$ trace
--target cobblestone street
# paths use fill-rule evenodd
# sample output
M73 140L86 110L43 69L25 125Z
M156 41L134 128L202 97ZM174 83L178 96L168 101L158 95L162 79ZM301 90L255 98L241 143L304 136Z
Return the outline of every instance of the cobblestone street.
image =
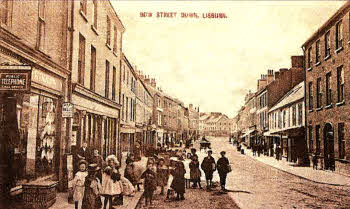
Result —
M232 147L227 138L211 138L215 161L217 160L220 151L225 150L232 166L233 171L228 176L228 189L235 191L228 194L242 208L350 208L350 196L348 195L350 191L350 187L344 186L335 186L324 184L319 184L296 176L277 169L262 163L246 155L242 155L236 151L236 147Z

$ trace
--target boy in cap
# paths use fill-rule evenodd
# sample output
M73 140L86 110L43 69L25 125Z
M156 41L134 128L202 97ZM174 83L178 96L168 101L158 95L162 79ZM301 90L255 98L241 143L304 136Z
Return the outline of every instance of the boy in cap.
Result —
M212 183L213 173L216 169L216 165L215 160L212 156L212 150L209 150L208 152L208 156L204 158L202 162L201 167L205 174L207 186L207 189L210 190L212 186Z
M225 187L227 174L228 173L230 172L230 168L229 161L225 156L226 152L225 151L221 151L223 152L220 152L221 156L217 162L217 168L220 178L220 182L222 190L222 191L226 191Z

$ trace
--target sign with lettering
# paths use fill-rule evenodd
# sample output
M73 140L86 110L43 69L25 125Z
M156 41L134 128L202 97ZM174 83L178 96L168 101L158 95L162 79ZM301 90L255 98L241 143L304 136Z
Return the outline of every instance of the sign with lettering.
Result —
M62 108L62 117L67 118L72 118L73 116L74 109L74 105L71 103L63 103Z
M31 66L0 66L0 92L3 91L12 91L10 92L19 91L26 92L30 91L31 83L31 75L32 69L31 71Z

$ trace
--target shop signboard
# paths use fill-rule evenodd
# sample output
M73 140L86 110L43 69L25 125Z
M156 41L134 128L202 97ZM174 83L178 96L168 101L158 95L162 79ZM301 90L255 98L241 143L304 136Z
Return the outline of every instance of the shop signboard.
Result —
M63 103L62 108L62 117L65 118L73 118L74 106L72 103Z
M11 65L7 66L0 66L0 92L28 92L30 91L31 83L31 73L32 71L31 66L17 65Z

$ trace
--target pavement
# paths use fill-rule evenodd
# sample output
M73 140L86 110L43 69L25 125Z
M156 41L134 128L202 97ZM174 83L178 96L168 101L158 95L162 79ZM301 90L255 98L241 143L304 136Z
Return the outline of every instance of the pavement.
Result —
M321 170L315 170L311 167L296 166L294 163L287 162L286 160L277 160L273 157L266 156L261 153L260 157L254 156L252 150L244 147L245 154L248 156L253 158L258 161L271 166L278 169L296 176L312 181L316 183L332 185L341 186L350 186L350 177L329 171ZM226 143L230 146L229 142Z
M115 209L132 209L136 208L136 207L139 202L141 198L143 193L143 189L141 185L141 191L136 191L136 192L132 197L130 196L124 196L123 201L124 204L121 206L114 206ZM72 204L71 205L68 201L68 194L67 192L65 193L57 193L56 200L55 204L54 205L49 208L51 209L73 209L75 208L74 203ZM147 159L146 157L142 157L141 161L135 162L136 165L138 165L146 167ZM125 166L125 162L123 162L120 169L121 174L124 175ZM104 202L104 198L102 196L102 203ZM79 208L81 207L81 203L79 203Z

